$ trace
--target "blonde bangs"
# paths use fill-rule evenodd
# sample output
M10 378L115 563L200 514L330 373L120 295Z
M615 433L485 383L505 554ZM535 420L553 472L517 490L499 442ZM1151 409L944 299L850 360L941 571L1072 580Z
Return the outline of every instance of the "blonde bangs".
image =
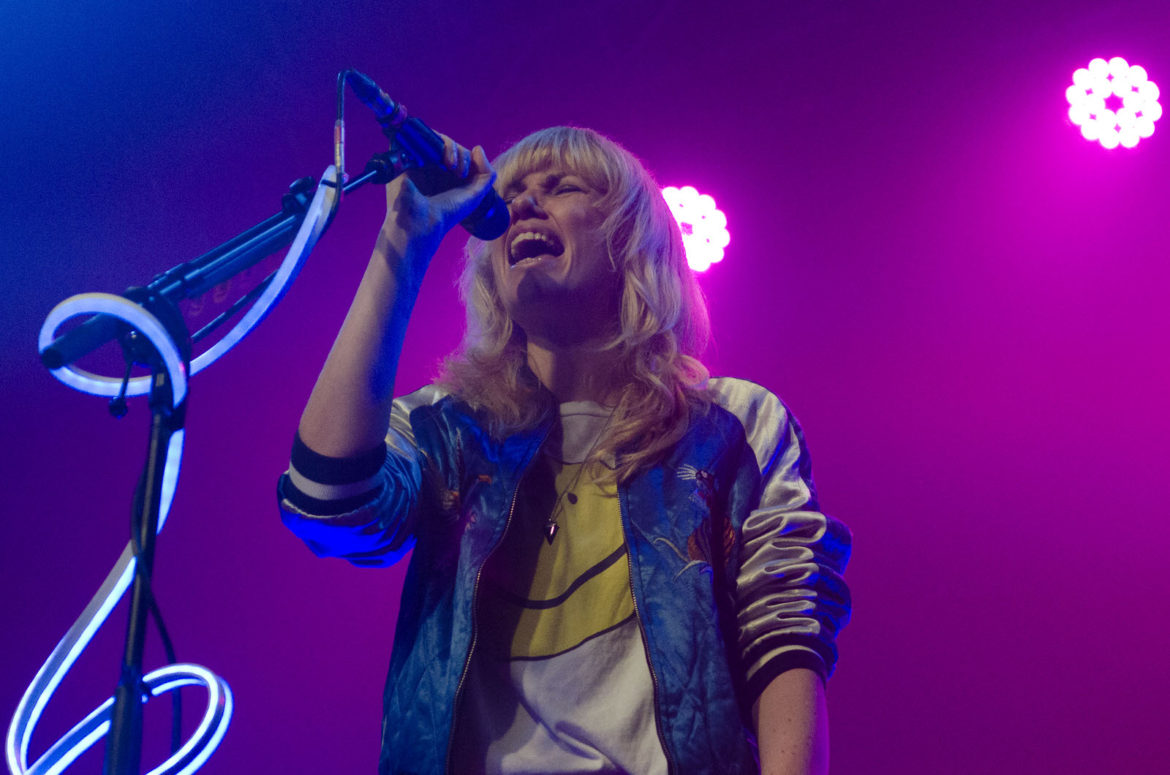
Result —
M567 127L554 127L531 134L503 153L496 161L497 189L503 191L529 174L546 170L561 170L579 175L594 189L604 194L611 189L615 179L609 157L603 150L592 133Z

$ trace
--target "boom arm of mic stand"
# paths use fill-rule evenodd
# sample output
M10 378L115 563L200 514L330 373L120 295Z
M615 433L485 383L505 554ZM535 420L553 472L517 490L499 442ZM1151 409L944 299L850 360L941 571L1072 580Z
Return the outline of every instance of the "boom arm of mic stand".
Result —
M196 259L181 264L159 275L147 284L146 288L173 303L199 295L215 285L244 270L291 242L303 218L315 181L311 178L303 178L290 185L290 192L283 197L281 211ZM41 358L45 366L54 370L64 367L121 335L126 327L111 315L97 315L42 349Z
M303 219L315 182L311 176L295 181L283 197L281 211L196 259L179 265L157 276L145 288L176 304L183 299L197 297L214 286L249 268L267 256L291 243ZM41 358L46 367L54 371L68 365L124 333L125 325L111 315L99 314L42 348ZM374 155L362 173L341 187L342 192L347 194L369 182L386 183L413 166L402 153L393 151ZM335 213L335 206L327 216L326 229ZM337 185L326 180L322 185Z

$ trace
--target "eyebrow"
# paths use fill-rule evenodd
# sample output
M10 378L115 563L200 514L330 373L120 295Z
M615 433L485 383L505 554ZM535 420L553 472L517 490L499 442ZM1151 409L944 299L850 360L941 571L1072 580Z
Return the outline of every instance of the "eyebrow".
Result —
M563 179L567 177L580 177L575 173L557 170L546 175L539 181L539 185L549 188L553 187ZM523 180L534 174L541 174L539 173L530 173L510 183L504 188L502 193L506 196L517 193L523 188Z

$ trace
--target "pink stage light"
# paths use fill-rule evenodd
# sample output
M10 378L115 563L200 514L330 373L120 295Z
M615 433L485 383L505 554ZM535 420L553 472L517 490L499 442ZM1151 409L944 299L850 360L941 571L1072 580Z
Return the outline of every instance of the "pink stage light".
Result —
M1149 138L1154 133L1154 123L1162 116L1162 108L1158 102L1159 90L1156 84L1149 80L1145 69L1137 65L1131 66L1123 57L1115 57L1107 61L1101 58L1092 59L1087 68L1077 69L1073 75L1073 83L1065 92L1070 106L1068 114L1071 121L1079 127L1086 140L1099 142L1106 150L1119 146L1134 148L1141 139Z
M713 197L700 193L692 186L674 187L667 186L661 191L682 232L684 246L689 266L696 271L705 271L714 263L721 261L730 239L726 216L717 207Z

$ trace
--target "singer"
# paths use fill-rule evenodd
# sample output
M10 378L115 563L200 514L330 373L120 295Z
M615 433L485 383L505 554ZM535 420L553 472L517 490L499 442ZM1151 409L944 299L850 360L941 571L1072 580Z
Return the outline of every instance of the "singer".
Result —
M370 263L300 421L289 469L278 485L284 522L316 553L374 567L392 564L412 549L385 692L380 773L824 773L829 763L824 684L836 661L835 637L850 615L850 597L842 576L851 545L848 529L819 510L803 434L783 404L769 391L740 379L711 378L699 358L708 334L707 312L684 255L679 231L650 174L632 154L594 131L561 127L535 132L490 164L481 147L470 151L445 139L443 163L463 184L426 197L407 175L387 185L387 210ZM421 280L443 235L472 212L493 184L508 206L512 225L494 241L469 240L461 286L468 322L465 340L434 384L395 399L395 373L405 331Z

